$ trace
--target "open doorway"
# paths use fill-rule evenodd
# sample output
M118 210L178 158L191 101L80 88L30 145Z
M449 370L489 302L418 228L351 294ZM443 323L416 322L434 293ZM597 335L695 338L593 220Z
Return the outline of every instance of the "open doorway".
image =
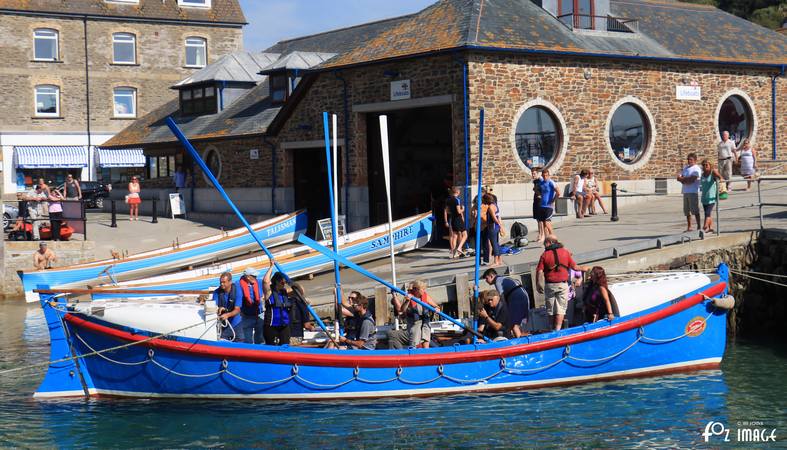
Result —
M392 195L392 218L397 219L428 211L441 214L448 189L453 182L452 163L452 125L450 105L394 111L387 113L375 113L367 115L367 149L369 184L370 221L373 226L387 221L386 194L382 161L379 122L379 115L388 115ZM445 230L440 228L442 221L437 220L433 240L438 243Z
M330 202L328 186L328 176L325 152L324 148L293 149L294 201L296 210L301 209L307 209L309 221L308 220L307 236L315 237L317 219L318 220L330 217Z

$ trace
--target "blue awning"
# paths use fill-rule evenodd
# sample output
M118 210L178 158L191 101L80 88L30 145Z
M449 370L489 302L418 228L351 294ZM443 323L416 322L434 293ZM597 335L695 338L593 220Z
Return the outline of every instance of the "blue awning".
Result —
M86 146L14 146L14 155L17 168L82 168L88 166L88 152Z
M142 148L108 149L99 148L97 152L97 163L101 168L124 167L145 167L146 161Z

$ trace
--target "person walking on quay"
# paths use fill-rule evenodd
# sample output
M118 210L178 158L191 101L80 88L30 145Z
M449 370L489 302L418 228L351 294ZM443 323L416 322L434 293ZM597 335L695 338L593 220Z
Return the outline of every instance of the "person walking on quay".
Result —
M49 191L48 198L48 209L50 222L51 240L56 241L60 241L60 233L63 220L63 207L62 203L63 197L60 191L56 189Z
M729 139L729 131L723 131L722 135L722 139L717 145L717 153L719 164L719 171L723 179L726 183L726 190L730 192L730 181L732 177L733 168L733 164L735 156L736 147L735 142Z
M746 191L750 191L752 184L752 180L756 173L756 159L754 150L752 147L749 139L744 139L740 152L738 154L738 159L740 163L740 170L741 174L747 181Z
M57 260L55 253L50 249L48 249L46 242L39 242L39 250L34 253L34 267L38 270L43 270L52 268L52 263Z
M449 229L450 237L449 241L450 245L450 252L449 259L467 256L463 251L463 247L467 239L467 233L465 225L465 207L461 204L460 194L461 192L459 187L453 187L449 196L446 201L444 212L445 225Z
M541 201L538 215L536 219L539 223L539 239L536 241L540 244L544 242L546 236L553 234L553 231L551 219L554 213L554 204L558 195L558 191L557 186L551 178L550 170L544 169L541 175L541 179L538 185L541 197Z
M487 193L482 196L482 245L481 247L484 264L490 264L490 249L491 251L491 264L493 267L502 266L503 264L499 242L499 237L505 235L498 211L496 200L493 194Z
M545 250L541 256L537 265L536 288L539 293L545 294L546 306L554 330L560 330L568 306L569 270L584 271L589 270L585 267L580 266L575 262L571 254L558 240L554 234L550 234L544 242Z
M187 187L186 185L187 175L183 168L182 164L178 164L173 175L173 183L175 187L175 191L176 193L183 189Z
M542 180L540 172L534 168L531 172L531 174L533 185L533 199L532 216L537 223L538 231L538 235L537 242L542 242L545 236L544 229L544 224L541 219L541 207L542 193L540 184Z
M702 172L700 180L701 192L701 202L703 206L704 218L703 231L708 232L714 232L712 215L716 202L718 183L721 177L718 171L714 168L709 160L706 159L701 162Z
M241 325L243 332L243 342L247 343L262 344L264 341L263 319L264 305L261 295L261 287L258 281L253 268L246 268L238 282L242 296L241 317Z
M18 194L18 198L27 202L27 208L28 216L32 223L32 234L34 240L40 240L40 228L43 226L45 213L45 203L49 196L44 190L42 184L37 184L33 193L26 195Z
M76 201L81 200L82 196L81 187L78 181L77 181L70 172L67 176L66 181L64 185L65 191L65 200Z
M128 186L128 194L126 197L126 201L128 204L130 209L129 212L130 217L130 221L138 221L139 211L139 206L141 203L141 199L140 195L141 189L138 177L133 176Z
M695 153L689 153L687 156L687 165L685 165L676 180L682 184L683 204L683 212L687 219L687 227L686 232L692 231L691 218L692 214L696 219L698 231L700 228L700 218L699 203L700 181L702 173L701 169L697 164L697 157Z

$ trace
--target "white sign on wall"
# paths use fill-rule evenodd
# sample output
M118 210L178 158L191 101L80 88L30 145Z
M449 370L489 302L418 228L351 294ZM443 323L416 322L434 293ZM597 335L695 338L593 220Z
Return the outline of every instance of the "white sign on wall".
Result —
M257 149L251 149L250 152L250 159L255 160L259 159L259 150Z
M391 82L391 101L411 99L410 80L400 80Z
M676 99L681 100L701 100L701 87L693 85L689 86L676 86Z

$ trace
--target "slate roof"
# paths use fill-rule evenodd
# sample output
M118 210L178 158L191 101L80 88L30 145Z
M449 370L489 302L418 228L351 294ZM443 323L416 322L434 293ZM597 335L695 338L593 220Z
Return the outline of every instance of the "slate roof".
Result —
M262 72L267 73L283 69L301 70L311 68L321 64L337 55L334 53L310 52L295 51L281 58L269 65L263 68Z
M212 0L211 8L179 7L177 0L139 0L138 4L111 2L100 0L0 0L0 11L7 10L18 12L46 12L62 14L85 15L108 17L143 19L176 20L205 22L244 25L246 21L238 0Z
M401 18L394 24L362 44L324 64L320 68L334 68L465 47L580 53L590 55L635 56L763 64L787 64L787 37L709 6L661 0L610 0L611 16L639 19L639 33L601 33L572 31L545 10L528 0L441 0L418 13Z
M274 53L266 53L239 51L224 56L215 62L196 72L192 75L174 85L173 88L176 88L209 81L225 81L230 82L253 83L255 84L263 80L264 76L258 73L268 67L279 59L281 55Z

